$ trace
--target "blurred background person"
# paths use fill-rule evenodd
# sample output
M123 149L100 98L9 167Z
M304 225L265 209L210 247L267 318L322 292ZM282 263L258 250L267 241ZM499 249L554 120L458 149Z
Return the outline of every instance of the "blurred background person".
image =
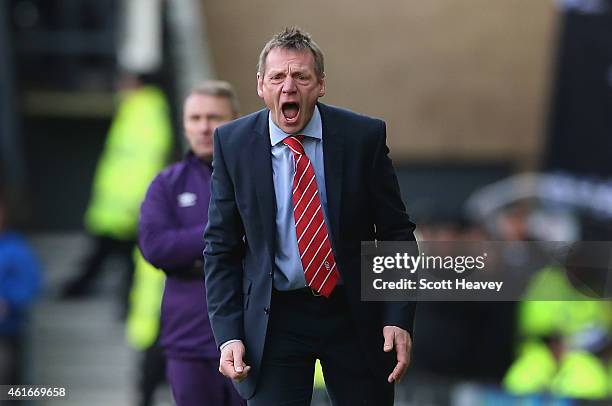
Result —
M219 353L212 332L206 308L206 299L203 272L203 232L207 222L213 154L213 134L217 127L237 117L239 113L238 102L233 89L228 82L208 81L193 88L185 100L183 107L183 126L189 149L184 159L161 172L152 182L142 204L139 225L139 244L144 258L167 275L163 297L161 315L160 343L167 357L167 377L171 387L174 399L178 406L217 405L241 405L246 404L235 391L230 380L222 376L217 369Z
M612 328L612 304L609 300L601 300L601 290L585 290L578 279L568 278L568 270L573 275L591 277L602 271L595 266L603 262L597 258L606 250L604 261L609 277L609 247L588 246L588 242L571 244L591 234L589 217L596 214L589 210L589 202L568 200L554 192L560 183L569 181L565 176L526 174L512 177L487 186L468 199L468 211L484 220L487 228L507 240L552 241L549 247L559 246L559 242L572 248L570 256L559 258L551 255L542 268L533 273L527 282L524 297L517 305L514 344L514 359L503 375L503 387L512 394L522 396L546 394L562 398L601 400L609 398L612 389L608 373L612 371L608 351ZM569 266L565 264L582 263L589 257L591 266ZM597 292L600 296L588 296Z
M74 298L89 294L109 258L115 256L121 260L123 268L120 295L121 314L125 317L127 309L127 298L133 274L134 266L132 254L135 242L138 211L148 185L154 176L167 162L172 146L172 127L169 108L163 91L152 83L149 75L137 75L126 73L120 78L118 98L119 104L108 134L104 149L98 163L93 183L90 201L85 216L85 226L91 238L91 250L87 252L80 271L65 286L62 292L63 298Z
M0 384L4 385L13 384L24 384L28 382L24 374L29 364L24 354L28 337L29 328L28 319L30 307L41 292L42 282L41 267L37 257L31 247L21 235L8 229L6 205L6 201L2 190L0 190Z
M419 303L418 316L418 331L423 339L414 350L414 366L416 370L413 375L418 382L424 381L450 385L454 385L463 381L481 382L491 385L499 385L512 361L514 348L514 336L515 304L511 302L458 301L454 302L433 301ZM475 242L503 238L489 234L482 225L464 216L457 219L448 219L432 224L425 224L420 232L420 241L437 242L444 246L452 246L452 243Z
M143 258L139 248L135 247L133 255L135 266L134 277L129 297L129 307L126 322L126 339L130 346L139 352L140 357L137 361L137 377L136 388L138 406L149 406L154 404L157 387L166 382L166 360L159 342L161 303L165 280L165 274L154 267Z

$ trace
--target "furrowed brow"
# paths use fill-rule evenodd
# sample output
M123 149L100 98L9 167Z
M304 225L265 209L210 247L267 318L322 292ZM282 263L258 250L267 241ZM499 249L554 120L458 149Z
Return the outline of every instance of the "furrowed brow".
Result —
M267 76L271 77L280 74L285 74L286 72L285 70L281 69L272 69L268 71Z

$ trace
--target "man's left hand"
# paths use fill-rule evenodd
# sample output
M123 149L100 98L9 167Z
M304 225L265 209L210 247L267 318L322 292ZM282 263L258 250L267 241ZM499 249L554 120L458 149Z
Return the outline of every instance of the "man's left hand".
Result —
M398 383L400 382L410 363L410 353L412 345L411 337L407 331L397 326L385 326L383 329L384 343L383 352L389 352L395 348L397 359L397 363L394 369L388 377L388 382L390 383L394 381Z

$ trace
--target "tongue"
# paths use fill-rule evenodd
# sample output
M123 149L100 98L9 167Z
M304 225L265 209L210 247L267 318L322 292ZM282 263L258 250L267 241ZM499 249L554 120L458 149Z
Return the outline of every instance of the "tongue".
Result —
M283 112L286 118L289 119L294 119L298 114L298 109L296 105L287 105L283 110Z

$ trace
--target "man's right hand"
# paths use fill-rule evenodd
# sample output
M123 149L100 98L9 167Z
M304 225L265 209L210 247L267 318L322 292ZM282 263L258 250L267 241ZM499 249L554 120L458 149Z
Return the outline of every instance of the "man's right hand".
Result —
M220 359L219 372L230 379L240 382L246 378L251 368L252 367L246 365L243 361L245 350L244 344L240 341L236 341L227 345L222 349Z

